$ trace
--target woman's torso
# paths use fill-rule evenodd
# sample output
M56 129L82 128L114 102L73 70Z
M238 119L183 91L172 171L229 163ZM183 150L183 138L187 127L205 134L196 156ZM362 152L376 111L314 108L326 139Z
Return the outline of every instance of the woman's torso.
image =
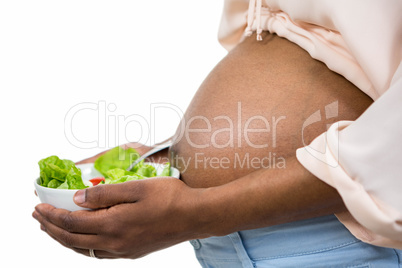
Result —
M323 63L313 59L305 50L287 40L265 32L263 42L256 42L254 37L247 38L233 49L214 69L205 80L198 90L187 110L181 124L176 133L176 144L170 148L170 160L181 172L181 179L191 187L208 187L220 185L234 180L260 168L286 168L286 159L295 155L295 150L310 143L312 139L325 131L328 124L341 120L354 120L372 103L371 99L343 77L329 70Z

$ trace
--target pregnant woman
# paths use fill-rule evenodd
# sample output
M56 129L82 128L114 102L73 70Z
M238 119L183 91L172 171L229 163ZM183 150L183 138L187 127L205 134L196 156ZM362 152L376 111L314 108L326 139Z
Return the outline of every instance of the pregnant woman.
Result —
M168 160L181 171L181 180L162 178L95 187L76 192L75 202L81 206L98 210L70 212L42 204L37 206L33 215L49 235L64 245L80 253L101 258L136 258L184 241L190 241L202 267L400 267L402 255L402 201L397 191L401 186L401 131L402 70L400 66L402 37L401 1L393 1L336 1L313 0L307 1L242 1L226 0L220 31L220 41L229 51L228 55L214 68L197 91L174 137L175 145L154 157L156 161ZM141 154L151 148L134 143L126 145L136 147ZM82 161L93 162L96 157Z

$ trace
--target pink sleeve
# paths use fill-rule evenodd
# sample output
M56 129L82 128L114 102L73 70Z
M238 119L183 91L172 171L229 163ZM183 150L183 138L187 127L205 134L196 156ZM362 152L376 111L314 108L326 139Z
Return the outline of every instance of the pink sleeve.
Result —
M354 235L363 241L376 245L402 249L402 180L402 63L396 73L390 87L377 101L372 104L362 116L355 121L341 121L332 125L327 132L319 136L309 145L297 150L297 157L301 164L319 178L338 190L349 212L337 216Z

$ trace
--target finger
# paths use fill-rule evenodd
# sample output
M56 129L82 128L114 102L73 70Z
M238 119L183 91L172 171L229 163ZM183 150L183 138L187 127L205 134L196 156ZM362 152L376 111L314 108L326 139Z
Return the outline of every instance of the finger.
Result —
M95 249L94 252L95 257L99 259L110 259L121 258L124 257L117 254L102 250L99 250ZM73 248L72 249L76 252L82 254L86 256L91 257L89 253L89 249Z
M89 249L79 248L73 247L69 247L68 244L62 242L57 240L57 237L52 234L54 233L46 232L45 226L41 226L41 229L45 232L51 237L58 242L63 246L72 250L78 253L86 256L91 257L89 253ZM96 258L103 259L109 259L122 258L118 254L109 252L104 250L96 249L94 250L95 256Z
M93 234L86 234L72 233L65 230L59 227L48 221L39 214L35 216L41 225L41 229L54 239L64 246L70 248L96 248L101 249L99 245L104 245L103 241L101 241L101 237L97 235Z
M140 181L131 181L118 184L105 185L101 185L77 191L74 197L74 202L79 206L92 209L107 208L118 204L125 203L129 203L136 202L139 198L143 192L143 183Z
M35 206L35 212L42 217L36 219L42 223L39 219L43 219L57 226L62 229L72 233L91 234L98 234L103 233L108 222L108 217L105 217L105 211L101 210L95 211L84 211L84 210L72 212L67 210L62 209L58 209L48 204L43 203Z

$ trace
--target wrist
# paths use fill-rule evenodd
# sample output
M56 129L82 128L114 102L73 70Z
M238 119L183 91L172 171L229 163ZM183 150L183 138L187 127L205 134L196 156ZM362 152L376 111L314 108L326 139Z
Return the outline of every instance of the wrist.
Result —
M190 234L187 240L207 238L213 236L221 236L229 234L236 231L236 222L239 222L235 219L237 216L235 210L236 205L230 200L235 197L235 193L226 192L225 185L216 187L198 189L191 188L184 202L185 206L185 213L188 224L189 234Z

